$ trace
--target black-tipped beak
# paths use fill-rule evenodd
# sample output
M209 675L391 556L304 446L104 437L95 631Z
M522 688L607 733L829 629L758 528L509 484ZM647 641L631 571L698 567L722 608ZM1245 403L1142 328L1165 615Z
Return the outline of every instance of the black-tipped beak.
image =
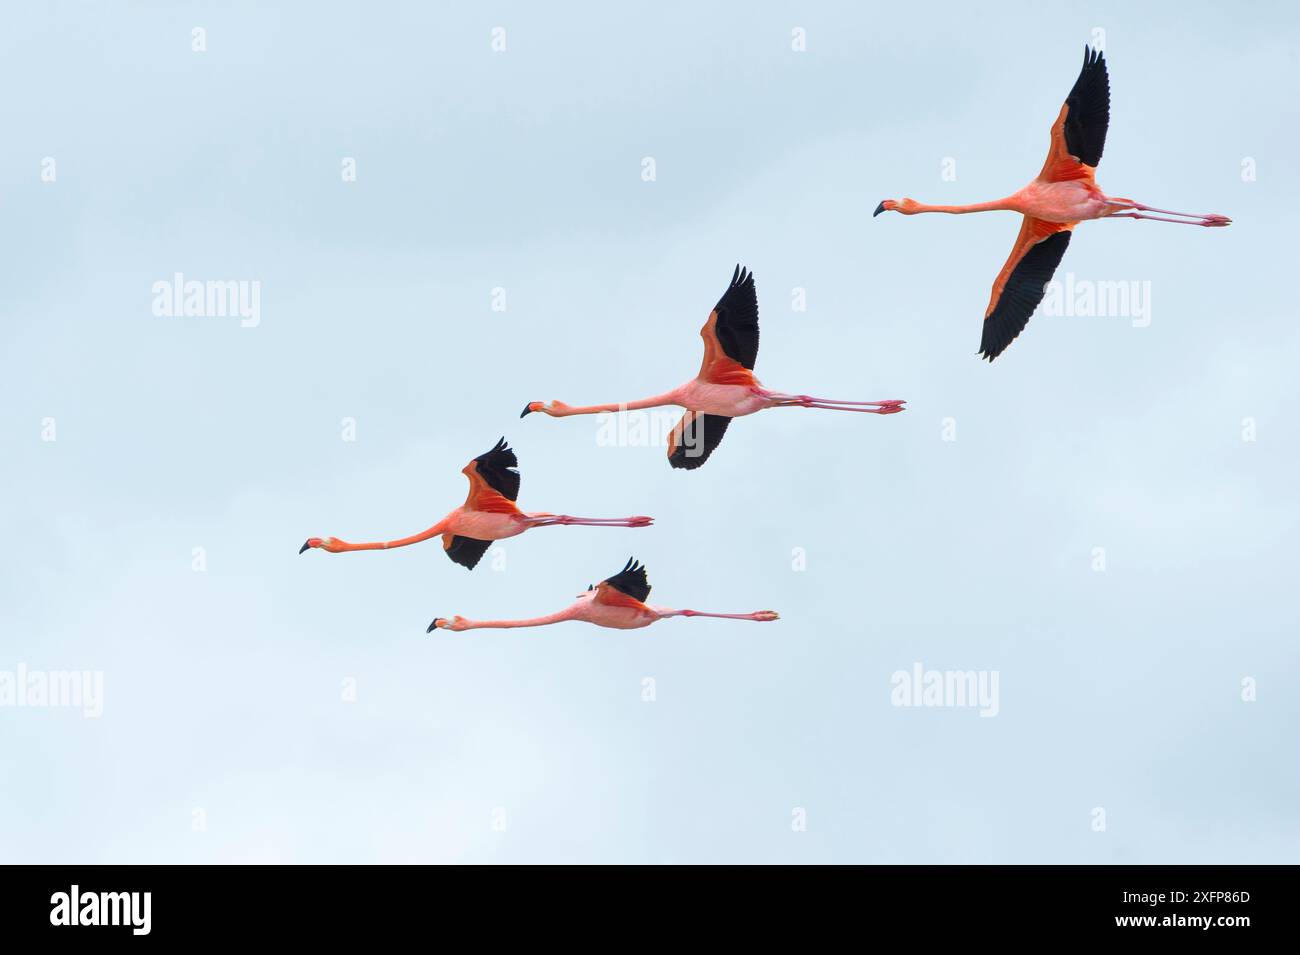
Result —
M526 405L520 415L520 419L527 415L532 411L531 402Z
M873 213L873 217L876 217L884 211L886 211L884 201L881 201Z
M298 553L301 554L308 550L310 547L309 541L303 544Z
M430 633L437 628L437 625L442 618L434 618L434 619L427 628L426 633Z

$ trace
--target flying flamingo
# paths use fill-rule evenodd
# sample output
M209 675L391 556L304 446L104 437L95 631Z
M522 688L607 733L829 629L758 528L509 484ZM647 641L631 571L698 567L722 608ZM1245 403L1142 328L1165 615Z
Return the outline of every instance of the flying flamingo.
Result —
M1037 178L1008 198L969 205L927 205L909 198L882 201L872 215L891 210L907 215L930 212L958 214L996 210L1020 212L1024 217L1015 246L994 284L983 327L980 355L992 362L1020 334L1045 294L1045 290L1063 256L1075 225L1084 220L1108 218L1147 219L1212 227L1225 227L1232 221L1226 216L1189 214L1154 208L1127 198L1106 196L1097 186L1093 175L1102 155L1109 122L1109 81L1104 55L1086 47L1082 69L1051 130L1049 155Z
M753 274L737 265L729 286L708 317L700 333L704 341L704 358L696 378L663 394L628 402L575 407L556 401L527 403L520 417L536 411L555 417L624 411L674 405L687 409L685 414L669 436L667 454L672 468L696 469L704 464L721 440L731 420L769 408L798 407L885 414L903 411L904 400L851 402L773 391L763 388L752 372L757 357L759 337L757 302Z
M594 519L544 513L523 513L515 505L520 485L517 457L502 437L491 450L473 459L462 470L469 480L470 490L466 501L432 527L416 535L387 542L349 543L333 537L310 538L301 546L300 554L311 548L318 548L331 553L364 550L382 550L410 545L442 534L444 551L451 560L470 569L474 568L493 541L516 536L532 528L559 525L574 525L616 527L643 527L652 523L652 518L643 516L620 519Z
M711 613L649 606L644 603L651 589L644 566L631 558L620 572L596 585L591 586L569 607L547 616L517 620L473 621L460 616L435 618L425 632L441 629L456 631L485 628L518 628L542 626L572 620L587 622L603 627L626 630L643 628L658 620L676 616L693 617L709 617L770 622L779 618L773 610L744 614Z

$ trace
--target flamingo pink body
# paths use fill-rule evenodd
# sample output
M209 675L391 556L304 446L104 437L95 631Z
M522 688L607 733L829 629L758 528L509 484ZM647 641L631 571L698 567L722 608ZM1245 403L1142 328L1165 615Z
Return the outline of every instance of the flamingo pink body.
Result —
M641 629L659 620L677 616L702 617L768 622L780 619L777 613L769 610L740 614L715 613L650 606L642 602L650 589L643 567L634 560L630 560L620 573L590 588L571 605L558 612L541 617L507 620L472 620L459 616L435 618L428 628L428 632L438 629L458 632L475 629L510 629L539 627L569 621L585 622L606 628L624 630Z
M700 333L704 341L704 357L697 377L678 387L650 398L586 406L572 406L560 401L528 402L520 417L536 411L554 417L622 412L677 405L686 412L670 436L668 446L669 464L676 468L695 469L705 462L719 443L731 420L771 408L798 407L888 415L904 410L904 400L847 401L774 391L763 387L752 371L758 350L758 326L756 293L752 274L737 266L730 286L711 312Z
M507 448L503 437L493 449L473 460L461 470L471 482L467 500L427 530L408 537L382 542L352 543L333 537L309 538L299 552L316 548L332 553L368 550L385 550L414 544L442 535L445 551L452 560L470 569L476 565L490 542L514 537L536 527L561 526L642 527L652 524L652 518L645 516L622 518L589 518L543 512L522 512L514 504L520 481L514 452Z
M1042 299L1078 222L1108 218L1161 221L1215 228L1228 226L1232 221L1224 215L1181 213L1144 205L1128 198L1108 196L1095 183L1095 171L1103 151L1109 120L1109 81L1105 60L1101 53L1086 49L1081 71L1051 130L1049 154L1038 176L1023 188L1003 199L966 205L932 205L908 198L882 201L873 214L892 211L908 216L926 213L965 214L990 211L1010 211L1023 215L1021 230L1012 251L994 283L983 326L980 354L991 362L1017 338Z
M570 621L580 621L607 628L627 630L643 628L660 619L658 613L649 608L643 609L628 606L603 604L596 601L594 591L589 591L565 609L546 616L517 620L489 620L477 621L455 616L439 625L440 629L456 631L487 628L506 629L535 627Z

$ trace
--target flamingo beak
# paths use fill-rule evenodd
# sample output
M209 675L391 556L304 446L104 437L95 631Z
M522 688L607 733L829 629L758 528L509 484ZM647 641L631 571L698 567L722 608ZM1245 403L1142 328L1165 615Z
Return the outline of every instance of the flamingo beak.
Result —
M298 553L301 554L310 549L310 538L308 541L304 542Z
M425 633L431 633L434 629L438 628L438 623L445 618L435 618L431 623L427 629Z
M519 418L522 418L533 411L532 402L529 402L525 407L521 413Z
M873 218L879 215L886 210L885 201L881 201L873 213Z

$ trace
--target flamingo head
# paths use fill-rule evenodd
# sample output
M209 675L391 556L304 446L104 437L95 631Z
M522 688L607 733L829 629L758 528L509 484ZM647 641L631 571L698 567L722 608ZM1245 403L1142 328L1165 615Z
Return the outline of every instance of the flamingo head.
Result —
M300 549L299 554L305 553L308 549L322 549L328 552L334 553L340 550L339 541L332 537L319 538L317 537L312 537L307 539Z
M442 629L456 631L462 631L466 629L466 619L456 614L451 618L436 617L427 628L426 633L430 633L437 629Z
M895 200L887 199L880 202L873 213L873 217L877 216L883 212L890 211L896 211L902 214L909 215L915 211L915 200L909 198L905 198L900 200Z
M532 412L540 412L552 416L561 416L571 408L562 402L554 401L543 402L537 401L529 403L521 413L521 418Z

